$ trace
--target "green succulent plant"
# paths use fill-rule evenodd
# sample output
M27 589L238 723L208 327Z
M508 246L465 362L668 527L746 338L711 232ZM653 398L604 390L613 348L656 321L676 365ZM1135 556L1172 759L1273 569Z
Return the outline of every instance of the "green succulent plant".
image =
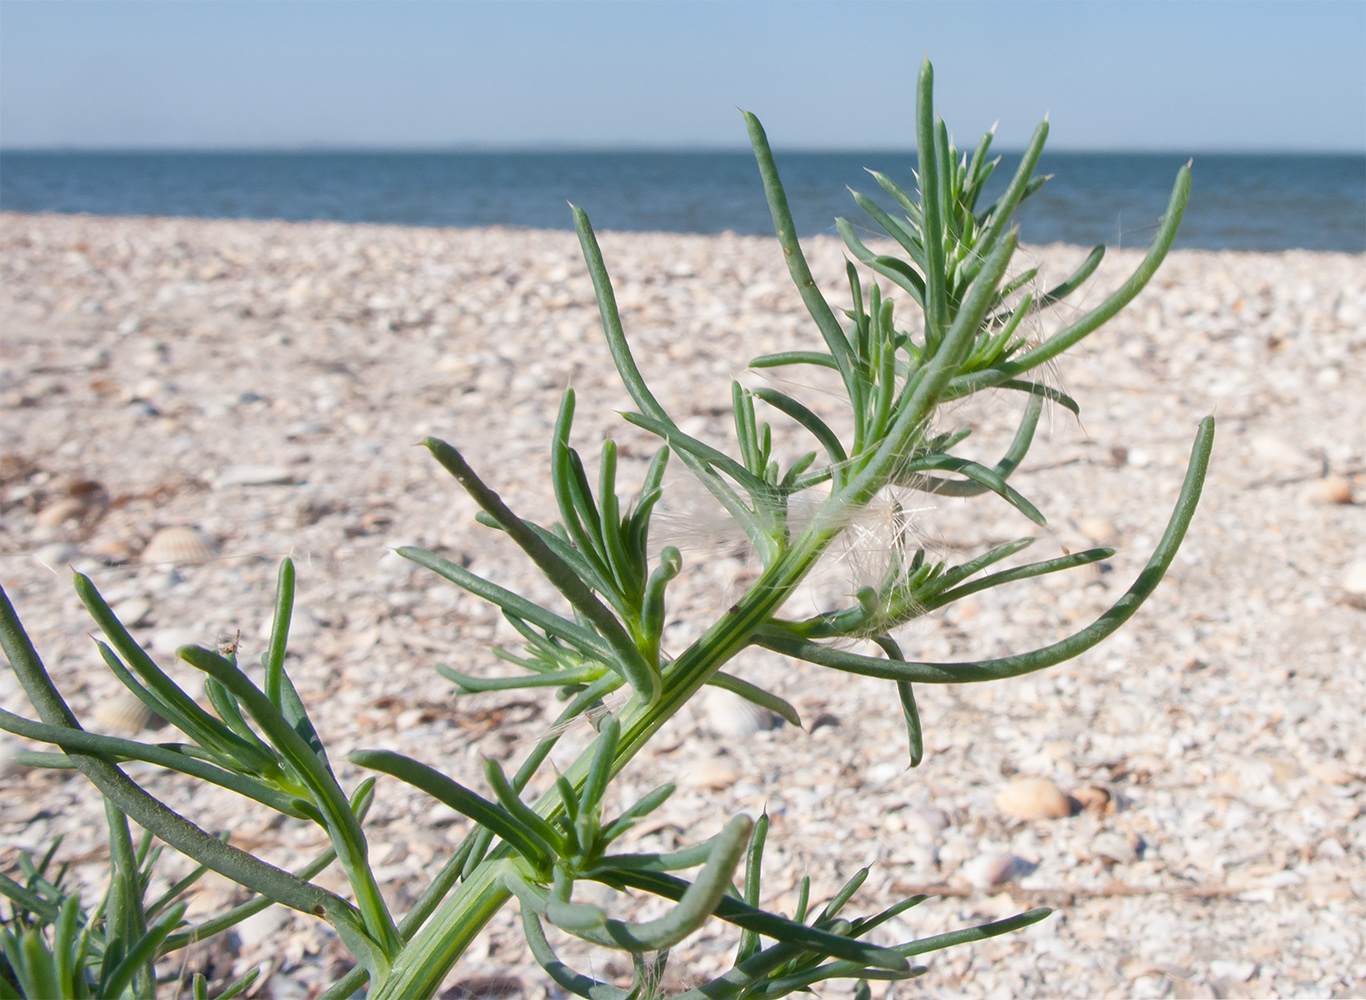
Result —
M325 995L348 997L368 979L371 999L430 996L496 910L516 896L530 953L561 989L594 1000L626 1000L655 995L670 950L709 919L736 926L741 940L731 969L685 993L689 998L778 997L835 979L895 981L922 974L916 956L1024 927L1048 915L1046 909L922 940L882 946L869 933L925 899L917 895L864 918L844 914L869 873L862 871L817 910L805 878L794 914L764 910L761 875L769 821L736 816L711 839L672 853L617 853L617 838L667 799L673 787L656 788L617 816L604 815L604 792L662 725L707 684L723 687L797 723L793 706L723 669L752 646L839 671L885 679L896 685L914 766L925 752L913 686L999 680L1055 665L1096 645L1130 618L1162 579L1194 515L1212 445L1213 419L1201 423L1178 502L1163 536L1135 583L1096 621L1060 642L1006 657L963 663L921 662L906 656L893 630L971 593L1109 558L1104 548L998 569L1032 541L1024 537L951 565L902 536L878 582L857 590L846 606L807 618L784 618L784 604L865 506L890 486L961 498L990 493L1038 524L1044 515L1007 481L1027 454L1045 402L1079 411L1077 402L1038 378L1038 370L1108 321L1146 285L1173 243L1189 193L1190 165L1181 168L1156 238L1139 267L1119 288L1036 344L1024 334L1026 319L1068 297L1089 279L1105 252L1098 246L1067 281L1036 295L1034 270L1013 273L1013 212L1048 179L1034 174L1049 126L1040 124L1004 194L982 205L994 169L989 132L969 155L960 155L933 107L933 72L927 61L920 71L916 119L918 190L912 195L881 173L871 174L895 208L855 192L855 201L898 249L894 255L869 249L845 219L836 223L849 251L849 308L838 314L815 284L796 235L774 157L758 119L745 115L781 251L823 347L755 358L755 368L808 364L832 370L842 382L853 432L844 438L804 402L778 389L731 386L737 448L730 454L685 432L653 394L633 358L603 257L585 211L572 209L614 364L636 407L625 419L661 439L638 496L617 496L615 444L603 443L596 490L572 441L575 394L566 391L551 444L549 466L559 521L541 526L517 515L449 443L429 437L425 447L482 508L480 519L519 547L570 605L570 614L551 610L426 549L404 548L399 553L499 608L523 641L523 649L499 653L525 672L492 680L441 668L460 693L547 686L565 699L557 723L589 715L599 728L595 741L533 802L522 796L562 735L556 724L510 775L492 760L463 784L436 767L383 748L354 752L351 763L402 780L468 817L475 826L402 920L393 918L368 861L363 821L375 778L345 794L309 715L284 669L295 569L283 563L263 685L253 684L231 654L191 646L176 655L203 673L214 713L199 706L134 641L87 578L77 575L76 590L104 634L99 653L118 678L189 741L154 745L86 733L53 685L7 599L0 600L0 640L41 721L0 712L0 728L61 750L26 758L35 765L79 768L105 796L122 844L128 818L165 843L257 894L253 902L194 926L163 902L138 910L142 965L274 902L328 920L360 964ZM744 532L763 567L754 583L691 644L671 657L661 648L669 586L685 568L677 548L651 555L650 528L672 455L688 467ZM173 769L321 827L333 846L306 869L291 874L249 855L166 808L119 768L134 759ZM33 995L44 948L65 985L73 964L98 958L95 947L71 949L78 929L92 942L97 921L74 902L7 879L0 888L12 901L0 995ZM958 453L968 432L938 429L944 404L986 390L1015 394L1024 404L1014 442L994 463ZM559 960L545 926L630 955L635 974L629 988L599 981ZM580 881L660 896L674 905L659 919L636 924L573 897ZM814 450L794 458L777 455L768 419L788 419L810 434ZM311 878L335 860L347 874L352 900L318 886ZM916 330L898 326L892 293L905 293L924 318ZM146 995L148 976L115 982L124 993ZM619 690L629 697L610 711L603 700Z

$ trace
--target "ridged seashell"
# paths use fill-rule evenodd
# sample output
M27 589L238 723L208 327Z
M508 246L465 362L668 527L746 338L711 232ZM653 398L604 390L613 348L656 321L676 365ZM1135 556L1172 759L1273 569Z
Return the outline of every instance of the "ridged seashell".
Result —
M84 516L87 509L86 503L81 500L69 497L57 499L43 507L35 517L36 523L42 526L52 528L59 527L68 521L80 521Z
M961 873L967 882L977 889L992 889L1020 879L1033 872L1038 866L1012 854L985 854L972 859L962 866Z
M1044 778L1027 778L1015 779L997 794L995 802L998 809L1010 816L1028 820L1064 818L1073 814L1073 800L1052 782Z
M782 719L768 710L727 690L716 688L708 691L704 705L708 728L723 738L744 739L758 732L774 729L782 724Z
M171 526L158 531L148 543L141 556L141 563L149 565L188 565L206 562L217 557L220 551L207 536L198 529L190 526Z
M129 735L135 735L146 729L158 728L162 722L156 714L130 691L99 701L92 713L93 718L101 727Z

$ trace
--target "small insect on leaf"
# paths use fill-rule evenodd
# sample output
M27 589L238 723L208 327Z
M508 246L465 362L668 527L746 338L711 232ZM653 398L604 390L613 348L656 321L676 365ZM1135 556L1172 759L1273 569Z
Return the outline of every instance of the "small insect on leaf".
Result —
M225 657L231 657L237 654L240 644L241 632L239 628L230 635L226 632L218 634L215 640L215 646L218 653Z

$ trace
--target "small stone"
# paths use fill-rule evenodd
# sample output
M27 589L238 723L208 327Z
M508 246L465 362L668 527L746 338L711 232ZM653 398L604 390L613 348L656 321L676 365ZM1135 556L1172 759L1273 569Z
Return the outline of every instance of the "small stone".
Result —
M80 521L85 515L87 508L86 502L70 497L58 499L44 506L35 517L36 523L46 528L57 528L69 521Z
M808 731L810 734L814 734L819 730L827 728L838 728L842 724L839 717L829 712L821 712L815 716Z
M995 804L1002 812L1019 819L1033 820L1062 818L1073 815L1075 802L1051 781L1041 778L1019 778L1007 785L996 797Z
M1259 435L1252 440L1252 449L1259 460L1257 464L1262 472L1288 472L1301 467L1307 459L1302 450L1289 441L1269 435Z
M1330 760L1311 763L1306 769L1311 776L1328 785L1341 786L1351 783L1356 777L1352 772L1339 762Z
M899 813L906 829L915 832L922 832L935 837L950 826L950 819L942 810L930 807L905 809Z
M482 976L460 980L440 993L441 1000L504 1000L525 995L525 987L520 979L510 976Z
M1346 567L1341 578L1342 589L1353 595L1366 596L1366 559L1358 559Z
M1137 783L1145 783L1154 775L1164 773L1168 768L1168 761L1160 755L1152 752L1141 751L1126 758L1123 767L1125 772Z
M1135 847L1128 839L1117 833L1101 833L1092 840L1090 847L1095 856L1122 864L1130 864L1137 860L1137 852Z
M713 757L698 762L688 774L685 780L695 788L713 790L722 790L731 786L738 778L738 772L727 761L726 757Z
M1096 516L1082 519L1078 526L1081 533L1085 538L1098 545L1109 545L1118 539L1118 533L1113 523L1108 518Z
M130 543L122 539L111 539L107 538L98 540L90 544L90 551L108 564L115 565L132 561L135 556L135 549Z
M1209 972L1212 978L1235 982L1246 982L1252 978L1258 968L1255 962L1218 959L1210 961Z
M268 948L281 932L288 918L287 912L278 906L269 908L246 918L236 925L236 932L243 949Z
M1072 794L1073 798L1078 802L1083 810L1098 815L1105 815L1115 812L1116 808L1113 794L1105 787L1097 785L1087 785L1077 789Z
M1337 505L1348 505L1353 503L1353 486L1350 478L1343 476L1328 476L1312 482L1307 492L1308 498L1315 503Z

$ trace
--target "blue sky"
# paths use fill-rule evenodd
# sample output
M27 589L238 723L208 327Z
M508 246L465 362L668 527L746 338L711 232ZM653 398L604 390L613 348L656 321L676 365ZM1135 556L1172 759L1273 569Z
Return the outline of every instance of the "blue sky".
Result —
M998 145L1020 147L1041 115L1051 112L1050 149L1361 150L1366 147L1366 1L1172 2L1012 0L1008 2L572 2L159 2L3 0L0 4L0 144L8 148L219 148L541 146L745 147L737 105L759 113L777 147L816 149L907 147L917 65L927 52L935 63L939 108L961 141L970 141L999 117Z

